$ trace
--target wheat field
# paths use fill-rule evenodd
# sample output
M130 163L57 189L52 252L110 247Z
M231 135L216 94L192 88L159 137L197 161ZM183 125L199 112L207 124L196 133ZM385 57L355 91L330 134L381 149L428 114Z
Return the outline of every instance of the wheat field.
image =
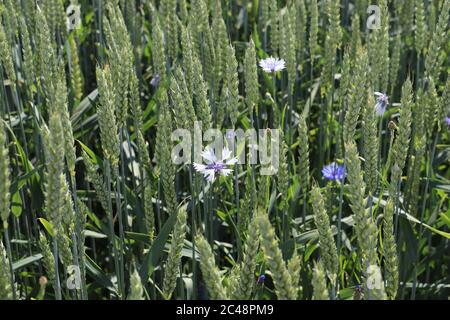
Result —
M450 299L450 79L450 0L0 0L0 300L365 300Z

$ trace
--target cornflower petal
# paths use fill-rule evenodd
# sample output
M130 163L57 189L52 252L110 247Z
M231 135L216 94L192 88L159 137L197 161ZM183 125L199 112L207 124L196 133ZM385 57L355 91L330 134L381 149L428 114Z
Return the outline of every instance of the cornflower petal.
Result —
M227 161L226 160L226 165L233 165L237 163L238 161L238 160L236 157L231 159Z
M199 173L204 173L206 169L206 165L197 163L194 162L193 165L196 171L201 172Z
M222 175L226 177L227 176L233 171L230 169L223 169L220 171Z
M202 152L202 156L206 161L208 163L213 163L217 161L217 157L216 157L214 152L213 149L209 148L207 148Z
M343 181L346 175L346 172L344 166L336 164L335 162L325 166L322 170L323 177L328 180L339 181L339 182Z
M450 117L446 116L448 117L445 117L445 121L446 125L450 126Z
M378 92L374 92L374 94L377 98L377 102L375 106L375 110L377 115L379 116L383 116L387 108L387 106L389 103L389 97L384 93Z
M228 158L231 156L232 152L226 147L224 147L222 151L222 160L230 159Z

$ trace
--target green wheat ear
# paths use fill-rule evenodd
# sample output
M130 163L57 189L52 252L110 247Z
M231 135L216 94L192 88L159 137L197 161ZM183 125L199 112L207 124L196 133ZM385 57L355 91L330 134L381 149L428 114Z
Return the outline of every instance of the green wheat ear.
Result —
M368 60L366 48L358 48L355 64L352 74L350 75L348 93L346 101L347 110L346 111L343 126L343 135L344 143L352 141L356 133L356 129L361 112L361 109L366 99L367 69Z
M227 297L232 300L237 299L238 299L236 296L240 279L239 275L241 272L241 267L239 264L235 264L233 268L231 270L226 280L225 287Z
M187 87L190 94L192 94L194 90L194 65L193 67L194 52L189 28L183 25L181 27L181 36L182 58L184 75Z
M156 139L156 159L160 169L160 179L165 201L169 215L175 213L177 210L177 197L175 187L175 179L176 169L172 161L171 154L171 145L170 145L172 130L173 126L172 115L169 109L168 98L166 93L163 93L160 97L160 113L159 122Z
M245 181L245 189L243 197L240 200L240 214L238 224L238 228L239 232L245 232L249 226L250 220L252 220L254 215L253 213L256 206L257 197L256 190L256 182L253 175L255 173L252 171L251 158L252 156L250 151L247 156L246 168Z
M257 66L255 45L251 39L245 53L244 69L245 81L246 102L249 113L249 117L252 118L253 116L253 111L255 108L255 106L258 111L257 104L258 106L259 94L258 83Z
M279 26L281 33L280 53L282 57L285 57L286 63L286 67L288 74L288 94L293 95L294 86L296 81L297 71L296 52L295 29L295 20L296 10L295 5L291 5L288 9L281 18Z
M28 86L28 90L31 91L31 86L36 76L34 67L35 63L35 58L33 53L32 46L30 39L30 32L29 28L26 23L25 19L22 15L20 18L20 29L22 45L22 53L23 57L22 66L23 74L25 78L26 85Z
M342 39L342 32L340 24L340 6L339 2L333 1L325 1L324 5L328 23L327 32L325 37L324 54L324 66L322 71L322 75L324 78L325 83L321 88L322 94L326 94L329 90L333 84L334 78L334 70L336 62L336 50L340 48Z
M44 268L46 272L47 278L52 284L55 278L55 264L54 257L47 239L43 233L40 233L39 240L38 244L40 249L43 256L43 262Z
M235 126L239 112L238 106L239 104L239 92L238 87L239 83L237 69L238 66L235 54L235 48L230 44L227 49L226 55L227 57L227 66L225 72L225 84L228 91L228 98L226 104L226 110L229 115L232 125Z
M106 67L103 69L97 66L97 77L99 96L100 101L97 107L97 111L100 130L100 138L102 143L104 158L109 161L113 169L117 168L119 161L119 155L120 151L118 135L118 128L115 115L115 107L114 102L116 101L110 69Z
M270 24L270 49L276 57L279 53L280 46L281 42L281 35L279 26L280 22L280 14L278 6L278 1L274 0L270 0L270 17L271 15Z
M73 259L73 255L71 249L71 242L68 236L62 232L62 230L56 234L56 238L58 243L58 251L60 260L66 268L71 265L73 265L74 260Z
M298 56L301 60L308 47L306 39L307 33L307 27L308 23L307 18L307 12L306 7L305 0L297 0L294 5L296 6L296 12L297 16L295 18L295 24L296 48L298 52Z
M357 55L356 54L356 50L361 47L361 42L356 42L350 47L345 47L343 56L342 65L342 74L340 82L339 91L339 96L342 101L346 101L345 100L350 88L350 84L352 73L352 69L353 65L356 60L353 56ZM355 51L355 54L352 54L352 50Z
M152 21L152 43L153 41L152 50L152 55L153 69L157 75L159 75L163 79L166 74L166 57L164 49L163 33L161 29L160 21L156 13L151 13Z
M7 257L5 248L4 248L2 240L0 238L0 300L13 300L13 289L11 285L11 276L8 257Z
M292 280L293 286L297 287L297 298L300 298L302 293L302 288L299 283L300 283L300 273L302 265L301 259L295 248L294 247L294 252L292 257L289 260L287 265L289 274L290 274Z
M57 55L56 45L52 38L45 16L41 10L37 10L36 23L36 35L35 39L36 45L36 75L38 75L38 85L45 94L47 100L51 97L56 97L56 87L55 80L62 78L58 78L58 69L60 66Z
M359 248L361 253L361 265L363 270L365 285L364 284L365 296L369 299L385 299L386 297L380 269L378 263L377 246L378 230L373 218L371 208L367 206L368 200L371 196L365 197L366 186L363 179L363 174L361 170L361 165L357 148L355 142L345 144L347 169L348 189L348 195L350 202L350 206L354 214L355 227L355 231ZM376 278L379 286L373 288L368 285L370 279Z
M426 47L427 47L428 41L427 37L428 29L426 22L424 1L415 1L415 46L418 53L420 56Z
M6 133L4 129L4 123L2 118L0 116L0 181L3 181L0 185L0 215L4 228L8 228L8 219L10 215L10 204L11 206L10 191L11 181L9 163L9 154L7 144L7 138Z
M242 262L241 262L238 274L237 281L235 288L230 296L231 299L241 299L246 300L251 299L254 289L256 281L255 280L255 275L257 264L257 257L259 245L259 236L258 229L255 225L256 223L255 216L248 225L246 240L244 245Z
M65 38L66 32L66 18L64 5L64 1L51 1L47 0L42 2L44 12L49 25L50 30L53 34L57 34L59 31Z
M165 32L168 54L172 61L176 60L178 56L179 47L178 40L179 29L178 28L178 21L177 23L178 18L176 13L177 7L177 0L167 0L165 4L165 26L166 34Z
M194 102L197 119L201 121L204 131L212 127L212 122L211 109L210 102L208 98L208 87L204 80L202 75L203 73L202 65L199 58L196 54L193 54L192 59L193 71L192 78L193 84L192 82L194 97Z
M380 29L375 30L370 34L371 38L368 45L369 55L370 61L372 68L373 80L373 84L375 91L386 92L388 88L389 64L389 21L390 17L387 5L387 0L379 0L379 6L381 10L381 24Z
M259 2L261 13L258 17L258 24L261 25L262 30L265 34L267 31L267 27L270 20L270 1L272 0L260 0Z
M331 282L335 284L338 270L338 258L336 246L330 224L329 217L326 211L324 201L320 189L317 185L312 188L312 199L314 214L314 219L319 235L319 241L322 263Z
M310 15L310 19L309 42L309 46L310 58L312 63L314 62L314 58L316 54L317 50L318 42L318 21L319 17L318 10L318 5L317 0L311 0L310 7L309 5Z
M76 40L73 36L69 38L70 50L70 59L71 57L70 66L71 66L70 71L70 80L71 88L74 94L75 99L79 101L83 98L83 90L84 82L78 54L78 45Z
M208 291L209 295L212 300L223 300L227 298L226 292L223 286L219 270L216 265L214 255L211 248L209 244L203 236L200 235L196 237L196 241L197 246L200 256L200 266L205 284Z
M294 285L291 276L288 271L285 261L283 259L281 251L279 247L279 241L276 236L275 231L268 218L267 214L260 212L256 218L256 223L259 229L262 247L267 258L267 262L274 282L275 289L278 299L283 300L297 300L298 286Z
M365 160L364 165L365 177L365 181L367 185L367 192L374 194L376 190L377 186L378 159L379 141L377 121L374 108L375 104L373 93L373 90L369 89L367 104L364 110L363 119L363 153Z
M16 80L16 76L15 72L13 59L11 53L11 45L8 40L4 27L0 23L0 59L2 63L8 77L12 84L13 85L15 85Z
M375 224L374 224L370 208L367 208L367 204L368 200L365 196L366 187L363 178L359 156L356 145L352 142L345 145L346 155L348 187L348 195L350 202L350 206L354 214L355 228L355 232L357 236L357 241L363 257L364 265L365 265L366 260L369 265L375 265L377 260L377 229Z
M401 108L397 136L392 147L392 157L391 178L390 193L393 198L397 197L397 194L402 173L405 166L409 148L412 120L412 85L409 78L405 83L402 89Z
M404 2L402 1L398 1L397 6L398 6L400 10L399 15L400 24L402 27L402 32L406 35L410 35L412 31L414 20L413 22L414 14L414 1L408 1Z
M428 48L427 54L425 57L425 72L428 78L437 81L441 65L444 62L443 57L440 56L440 51L446 40L444 39L448 39L448 31L446 30L449 17L450 5L450 1L443 1L437 25L436 26Z
M134 266L133 270L130 275L130 289L129 293L127 297L127 300L144 300L143 294L144 292L143 284L142 283L141 278L136 268Z
M8 37L10 42L12 43L15 36L16 37L19 35L17 19L18 21L19 10L17 9L13 0L3 0L2 3L2 19L4 23L8 30Z
M52 104L53 112L59 112L61 120L61 124L64 129L63 133L64 137L64 147L65 157L67 164L70 178L75 178L75 171L76 153L74 143L74 138L73 133L72 124L68 107L67 95L67 88L66 84L65 79L60 79L56 84L56 96L49 98Z
M143 166L143 173L146 174L150 170L152 166L148 149L147 144L144 137L144 119L142 107L141 107L139 81L135 71L131 69L130 74L130 101L133 117L135 128L136 137L138 150L138 158L141 166Z
M398 287L399 276L398 267L398 262L397 247L394 234L394 204L391 198L390 200L389 198L384 209L383 238L383 255L385 259L386 291L387 294L390 299L394 300L396 296Z
M43 136L45 143L45 155L47 163L45 178L46 178L45 191L45 201L46 215L53 225L55 229L55 233L57 233L61 230L62 222L62 209L65 199L65 194L63 191L63 186L65 182L64 167L64 142L62 126L58 114L54 113L50 118L49 129L45 128L44 131Z
M117 120L117 124L118 128L123 128L128 117L129 101L129 93L130 71L134 65L134 56L130 38L121 10L117 5L107 4L106 9L107 14L104 18L104 31L109 52L109 64L111 80L111 88L115 93L115 113Z
M103 178L99 172L98 174L98 169L99 169L98 165L93 164L90 158L84 150L82 154L84 164L86 168L86 179L93 185L96 192L96 195L104 211L107 212L109 211L108 206L108 201L107 186L105 183Z
M299 117L299 123L298 127L299 139L298 137L299 145L299 171L298 175L299 177L301 190L305 196L309 188L310 182L310 171L309 152L308 129L306 122L305 116L302 112Z
M178 127L189 130L193 135L194 124L197 120L191 96L190 96L183 72L181 68L177 67L175 71L174 75L171 79L170 86L170 96L172 105L174 110L174 117Z
M215 95L217 95L218 89L217 85L215 85L216 81L215 74L217 67L217 65L221 63L216 54L216 48L213 37L211 28L208 24L203 33L204 52L202 62L204 74L205 81L210 89L210 101L216 101ZM217 78L217 83L219 80Z
M214 91L216 98L216 100L219 99L219 91L223 81L225 80L225 73L227 66L227 53L229 41L226 25L221 13L222 13L222 9L220 7L220 1L216 1L218 7L212 12L213 18L211 27L213 40L215 48L215 54L216 60L214 64L215 68L215 75ZM244 68L248 68L247 63L246 62Z
M329 293L327 287L326 277L324 269L321 262L320 261L314 263L313 276L312 280L313 292L313 300L330 300Z
M402 39L400 31L395 37L394 40L394 45L392 54L390 59L389 76L389 81L390 87L389 85L390 92L393 92L396 86L399 72L400 68L400 61L402 49Z
M360 22L361 20L359 15L357 14L356 13L352 19L352 25L351 23L352 31L352 36L349 50L351 59L352 61L356 61L356 57L358 48L362 46L361 39Z
M419 206L418 205L420 197L420 193L421 167L423 161L425 157L426 147L426 140L425 136L416 135L415 140L413 145L414 149L414 155L411 156L410 162L410 166L408 172L408 179L406 189L408 193L408 211L412 216L416 217L419 210Z
M163 292L166 299L170 299L171 296L176 286L176 282L180 267L181 261L181 252L184 244L184 240L186 235L186 222L187 216L186 209L187 205L183 205L178 212L177 219L172 236L172 238L166 265L165 268L165 273L163 285Z

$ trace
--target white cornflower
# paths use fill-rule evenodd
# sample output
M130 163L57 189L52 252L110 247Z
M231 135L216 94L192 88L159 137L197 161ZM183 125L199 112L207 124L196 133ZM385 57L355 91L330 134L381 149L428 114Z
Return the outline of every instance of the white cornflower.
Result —
M193 164L196 171L203 174L207 179L208 181L212 182L215 180L216 176L220 174L224 176L227 176L233 171L228 167L237 163L237 158L230 158L231 152L226 146L222 151L222 157L219 161L211 148L207 148L202 152L202 156L207 164L203 164L195 163Z
M383 116L389 103L389 98L386 94L378 92L374 92L374 94L377 98L377 102L375 106L377 116Z
M271 57L264 59L259 62L260 67L266 72L268 73L272 73L285 69L285 61L282 59Z

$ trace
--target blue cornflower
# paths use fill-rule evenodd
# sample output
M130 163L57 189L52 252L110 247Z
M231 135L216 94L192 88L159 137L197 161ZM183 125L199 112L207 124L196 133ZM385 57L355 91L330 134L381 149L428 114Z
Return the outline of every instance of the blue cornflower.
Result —
M229 167L237 163L237 157L230 158L232 153L227 147L223 148L222 153L221 159L218 159L215 154L213 149L209 148L202 152L202 156L205 160L207 164L195 163L193 164L196 171L202 174L206 177L209 182L213 182L218 175L227 176L233 171Z
M450 117L446 116L448 117L445 117L445 122L447 126L450 126Z
M155 88L157 87L161 79L161 76L159 74L155 74L150 82L150 85Z
M330 164L325 166L322 170L323 177L329 180L339 181L339 182L343 181L346 175L346 173L345 169L343 165L339 165L334 162Z
M389 103L389 98L385 93L375 92L374 93L374 94L377 98L377 102L375 106L377 116L383 116Z
M265 274L262 274L258 277L257 284L260 285L264 284L265 278L266 277Z

